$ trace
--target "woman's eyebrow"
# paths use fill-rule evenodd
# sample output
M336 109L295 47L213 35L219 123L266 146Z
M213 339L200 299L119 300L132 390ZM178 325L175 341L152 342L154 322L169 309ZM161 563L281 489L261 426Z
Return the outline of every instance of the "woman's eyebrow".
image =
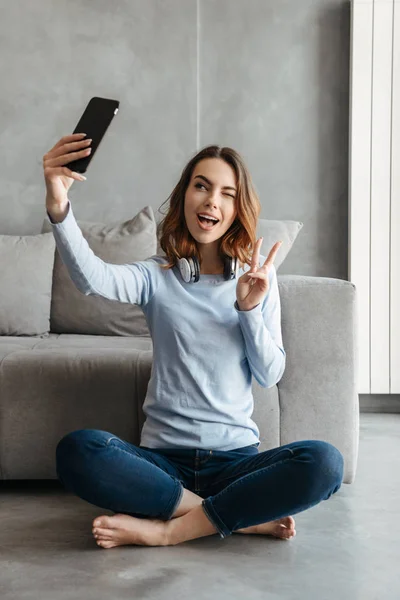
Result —
M199 177L200 178L204 179L209 185L212 185L212 182L204 176L202 175L197 175L195 178ZM226 186L225 186L221 189L228 189L232 190L236 192L236 190L234 187Z

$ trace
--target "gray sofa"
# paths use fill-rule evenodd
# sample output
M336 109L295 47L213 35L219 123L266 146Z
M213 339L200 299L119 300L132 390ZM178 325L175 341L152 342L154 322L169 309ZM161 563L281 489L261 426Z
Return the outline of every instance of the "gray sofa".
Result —
M109 335L78 333L52 331L49 314L49 331L37 335L4 335L0 335L0 478L5 480L20 479L55 479L55 449L58 442L67 432L83 428L96 428L109 431L134 444L140 444L140 432L145 418L142 408L152 364L152 342L149 335ZM253 417L260 430L260 451L301 439L320 439L330 442L342 452L345 460L344 483L353 483L357 464L359 433L359 409L357 388L356 289L352 283L338 279L293 275L278 275L282 314L282 336L287 357L286 370L278 385L268 389L262 387L253 379L255 406ZM157 242L154 229L154 247L143 248L144 257L135 256L138 260L155 253ZM41 236L48 241L52 237L51 226L48 221Z

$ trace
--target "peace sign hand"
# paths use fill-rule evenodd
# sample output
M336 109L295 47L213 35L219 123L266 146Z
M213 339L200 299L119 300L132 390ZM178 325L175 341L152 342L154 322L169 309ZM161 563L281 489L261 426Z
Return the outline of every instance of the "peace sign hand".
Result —
M236 289L237 303L241 311L246 311L251 310L261 302L266 295L269 289L269 272L278 251L283 241L275 243L263 265L259 267L260 248L262 244L263 238L262 237L257 240L251 263L251 268L239 278Z

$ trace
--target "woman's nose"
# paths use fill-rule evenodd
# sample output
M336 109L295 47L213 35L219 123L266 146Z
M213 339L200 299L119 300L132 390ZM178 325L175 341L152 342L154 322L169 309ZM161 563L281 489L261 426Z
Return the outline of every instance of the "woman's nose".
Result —
M216 192L210 192L208 198L209 203L213 205L213 206L217 206L218 193Z

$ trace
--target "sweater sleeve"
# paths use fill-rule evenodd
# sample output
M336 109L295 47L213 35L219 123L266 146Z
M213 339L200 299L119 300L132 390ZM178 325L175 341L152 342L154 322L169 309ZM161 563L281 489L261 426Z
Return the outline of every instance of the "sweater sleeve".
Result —
M279 292L275 266L273 264L269 272L269 290L263 301L251 310L247 311L240 311L236 300L234 306L237 312L245 343L246 354L251 371L258 383L263 387L269 388L279 382L284 372L286 363L286 354L283 347L281 329L281 310Z
M128 264L118 265L105 262L94 254L77 223L73 213L71 203L69 202L67 215L62 222L55 223L47 212L52 228L57 248L73 282L79 291L86 295L96 295L112 300L143 306L147 304L155 292L157 284L156 270L160 267L153 261L149 259Z

